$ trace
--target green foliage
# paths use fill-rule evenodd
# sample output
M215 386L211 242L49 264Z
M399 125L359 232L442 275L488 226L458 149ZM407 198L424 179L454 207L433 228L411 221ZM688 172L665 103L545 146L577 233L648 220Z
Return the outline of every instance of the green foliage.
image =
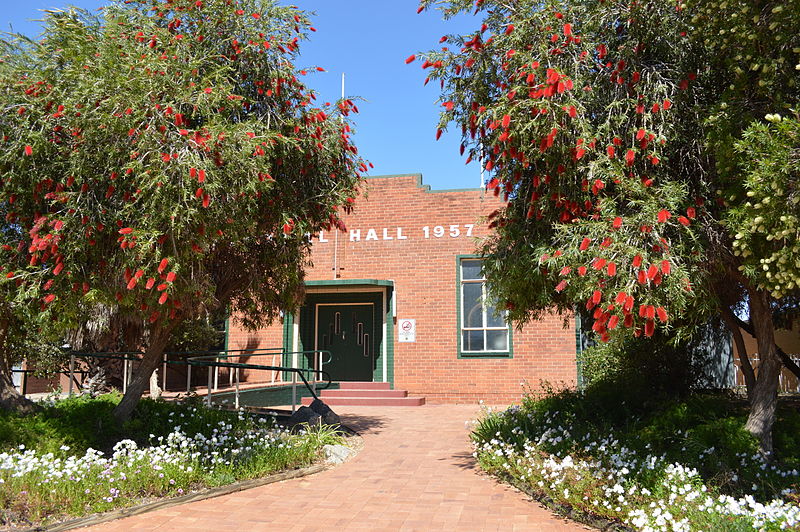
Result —
M731 196L732 207L726 222L734 238L733 245L736 255L743 259L739 269L756 282L759 288L767 290L777 299L797 292L797 284L800 277L800 263L797 259L800 254L800 162L800 121L797 117L783 118L778 115L769 115L770 123L755 122L748 127L734 146L736 161L743 177L742 186L746 202L737 201L740 196Z
M727 350L719 351L729 341L726 332L719 327L705 326L690 340L677 341L657 332L652 339L619 336L606 343L602 343L589 347L580 354L581 368L584 380L588 385L602 385L607 382L612 386L631 387L681 395L698 388L718 388L727 385L716 372L730 362Z
M772 134L764 139L764 121L775 113L788 113L800 95L800 38L797 33L800 1L771 1L745 6L732 2L631 2L559 1L426 1L423 6L439 5L447 17L472 9L483 17L483 27L468 35L447 35L445 47L424 55L430 79L442 81L440 129L454 124L462 130L464 154L484 165L491 178L487 187L508 198L508 206L491 216L496 232L483 246L484 268L493 292L507 305L511 319L521 323L554 308L571 312L577 304L594 314L594 331L605 341L614 333L652 336L657 328L686 337L719 307L716 290L720 284L769 286L759 280L765 275L733 257L733 238L739 226L758 215L778 223L765 225L758 238L788 230L785 239L748 248L757 267L766 267L781 288L772 295L785 297L797 288L786 288L797 273L780 244L794 245L795 228L789 224L796 170L794 132L789 124L771 126ZM761 211L732 222L748 191L760 197L764 174L779 174L766 183L774 200L760 203Z
M684 469L695 469L700 475L690 482L694 489L715 497L721 493L739 497L750 494L760 501L782 497L784 490L796 488L800 448L793 444L800 416L793 404L782 404L775 430L777 461L765 464L759 455L757 440L744 429L747 412L745 401L723 393L697 393L681 398L667 392L601 381L591 385L583 392L571 391L551 392L540 398L526 397L521 404L504 411L487 413L477 424L472 435L482 467L495 474L512 477L535 491L586 512L626 520L630 510L674 498L672 494L685 494L688 485L669 472L669 464L681 464ZM707 529L721 526L711 510L696 513L688 506L675 513L678 508L670 508L676 519L691 515L692 529ZM615 483L621 484L627 501L620 512L617 493L605 491ZM612 471L619 478L606 477L606 471ZM703 525L705 519L713 519L714 525ZM596 504L606 498L612 505Z
M293 65L311 22L303 11L267 0L176 1L156 6L148 0L116 1L102 10L102 19L76 9L48 12L41 41L5 40L0 65L0 200L7 225L2 233L0 286L10 301L28 303L37 312L75 323L83 319L85 307L100 303L116 307L120 313L155 325L199 316L227 305L251 327L270 321L281 308L292 309L300 300L310 243L307 235L341 224L336 209L349 206L365 166L350 141L351 100L320 106L302 79L309 72Z
M95 399L84 396L76 396L46 407L40 412L27 416L20 416L12 412L0 411L0 449L7 449L23 445L29 449L35 449L41 453L58 452L61 446L66 445L81 452L89 448L108 449L120 438L120 433L110 413L120 398L118 394L101 396Z
M257 478L278 471L305 466L319 460L324 444L342 444L341 435L332 427L318 427L294 433L276 427L274 418L207 408L197 400L179 404L147 400L141 401L131 419L121 428L113 422L112 409L121 396L112 395L99 398L75 397L52 403L37 414L24 417L9 413L0 413L0 486L0 503L2 524L12 524L84 515L129 506L149 499L175 496L205 487L225 485L239 480ZM105 450L106 460L90 449Z

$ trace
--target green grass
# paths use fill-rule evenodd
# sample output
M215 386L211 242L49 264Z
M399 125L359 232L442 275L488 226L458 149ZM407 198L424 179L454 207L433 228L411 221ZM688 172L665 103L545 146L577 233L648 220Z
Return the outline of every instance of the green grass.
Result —
M120 396L108 395L94 399L79 396L56 402L34 415L23 417L7 412L0 413L0 525L50 522L56 519L106 511L151 499L178 495L202 488L225 485L239 480L257 478L279 471L306 466L320 459L323 445L343 442L338 433L328 426L292 432L276 426L273 418L208 408L196 401L182 404L142 400L130 420L121 427L114 423L111 413Z

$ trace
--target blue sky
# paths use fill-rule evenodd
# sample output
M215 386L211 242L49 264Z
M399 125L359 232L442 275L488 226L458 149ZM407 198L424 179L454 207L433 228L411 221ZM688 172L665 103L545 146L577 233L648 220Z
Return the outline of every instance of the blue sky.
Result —
M360 152L375 165L372 175L422 172L424 182L436 189L477 187L481 183L477 163L466 166L458 151L460 141L459 132L445 133L437 143L435 135L439 111L437 84L422 87L425 76L418 61L407 66L404 61L410 54L437 47L439 38L446 33L465 33L477 29L479 23L464 17L443 22L438 11L427 11L417 15L417 0L293 0L292 4L317 15L311 18L317 31L301 50L300 66L321 66L327 70L306 80L320 93L322 101L336 100L341 92L341 73L346 73L346 95L364 98L359 105L360 115L356 116L357 133L355 140ZM30 0L24 1L0 0L0 28L6 32L11 24L15 31L31 36L39 35L40 26L31 19L42 18L39 10L73 5L93 10L107 3L100 0Z

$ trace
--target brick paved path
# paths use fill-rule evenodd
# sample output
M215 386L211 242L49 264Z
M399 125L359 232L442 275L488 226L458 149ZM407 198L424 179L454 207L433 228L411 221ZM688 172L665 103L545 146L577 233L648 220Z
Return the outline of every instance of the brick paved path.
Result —
M190 531L254 531L270 530L323 531L375 530L548 531L579 531L588 528L559 518L518 492L495 482L492 478L478 473L471 452L464 421L476 418L478 410L475 406L430 405L421 407L339 407L343 421L362 435L365 446L358 456L342 465L315 475L268 485L228 495L160 510L96 526L88 530L117 531L163 530L175 532Z

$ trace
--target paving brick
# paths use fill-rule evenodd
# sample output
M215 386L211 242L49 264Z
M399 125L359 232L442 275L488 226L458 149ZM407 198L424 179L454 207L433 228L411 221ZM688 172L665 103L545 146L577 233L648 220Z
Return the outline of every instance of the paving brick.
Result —
M310 477L289 480L215 498L161 510L108 523L84 530L101 531L167 530L171 532L191 530L286 530L290 531L323 530L406 530L423 531L460 529L474 531L499 530L565 532L591 529L555 516L519 492L479 472L472 457L465 421L478 415L478 407L463 405L429 405L420 407L348 407L338 412L346 424L360 431L365 447L356 457L341 465Z

